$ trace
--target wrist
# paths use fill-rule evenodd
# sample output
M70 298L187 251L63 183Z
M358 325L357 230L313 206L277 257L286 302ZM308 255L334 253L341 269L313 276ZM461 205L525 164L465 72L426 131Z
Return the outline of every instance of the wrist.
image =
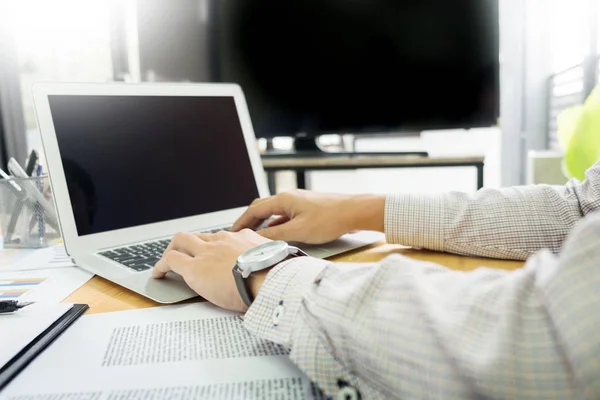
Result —
M384 223L385 205L386 197L382 195L359 195L350 197L347 201L349 213L346 220L351 221L350 231L355 230L369 230L373 231L384 232Z
M254 300L256 298L268 274L271 270L273 268L285 261L286 261L291 259L295 257L290 255L285 259L269 268L252 273L247 279L249 280L247 282L248 288Z
M261 287L265 280L269 271L272 269L270 268L263 270L252 273L247 279L248 290L249 290L254 300L257 297Z

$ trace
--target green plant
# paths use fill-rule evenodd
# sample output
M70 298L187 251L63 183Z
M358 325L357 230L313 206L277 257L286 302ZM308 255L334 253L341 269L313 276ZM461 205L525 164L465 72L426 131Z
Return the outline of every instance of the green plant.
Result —
M564 152L563 170L566 176L573 177L583 180L585 171L595 163L600 157L600 86L598 86L592 92L583 105L575 106L564 110L558 117L558 136L560 144Z

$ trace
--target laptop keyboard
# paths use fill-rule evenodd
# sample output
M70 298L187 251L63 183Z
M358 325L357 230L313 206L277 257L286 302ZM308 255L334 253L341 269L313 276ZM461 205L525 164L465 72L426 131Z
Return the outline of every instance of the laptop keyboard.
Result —
M153 268L157 261L159 261L171 241L169 238L164 240L160 240L127 246L98 253L104 257L121 264L136 271L144 271ZM203 232L201 233L215 233L222 230L229 231L231 226L217 229Z

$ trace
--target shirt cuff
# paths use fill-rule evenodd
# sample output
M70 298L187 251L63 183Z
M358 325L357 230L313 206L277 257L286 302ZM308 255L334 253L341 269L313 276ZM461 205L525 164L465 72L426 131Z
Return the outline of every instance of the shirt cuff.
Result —
M278 343L290 348L290 338L293 327L296 322L300 307L305 294L310 290L316 278L331 262L309 257L299 257L284 262L273 268L268 274L255 299L244 317L244 324L246 329L258 337Z
M399 244L438 251L444 251L444 220L445 200L443 195L428 195L398 194L386 196L384 224L387 243Z

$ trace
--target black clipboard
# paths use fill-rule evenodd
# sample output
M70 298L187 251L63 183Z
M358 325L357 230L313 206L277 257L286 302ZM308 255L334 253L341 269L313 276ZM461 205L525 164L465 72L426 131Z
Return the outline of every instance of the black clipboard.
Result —
M76 320L88 310L88 305L84 304L74 304L71 308L43 332L39 335L16 355L6 364L0 370L0 391L13 379L47 347L57 338Z

